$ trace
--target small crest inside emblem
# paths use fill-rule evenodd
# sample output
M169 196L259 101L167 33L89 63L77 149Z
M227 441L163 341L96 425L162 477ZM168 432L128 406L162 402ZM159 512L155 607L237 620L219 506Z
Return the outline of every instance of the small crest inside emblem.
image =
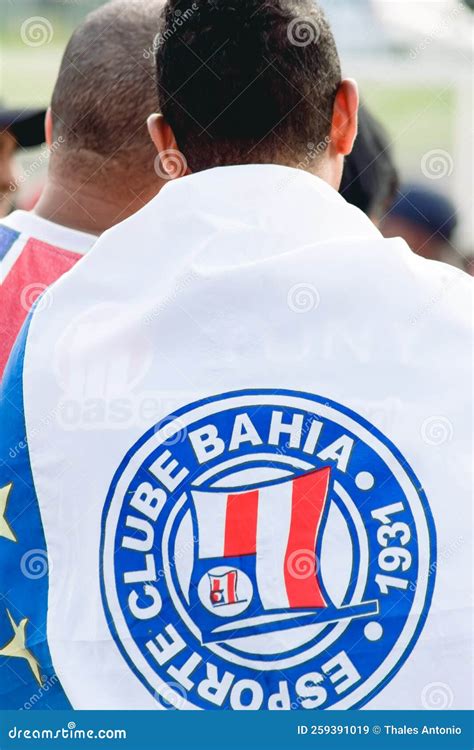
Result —
M225 566L219 566L211 569L202 577L198 586L198 595L201 602L207 610L220 617L234 617L247 609L253 597L253 586L249 577L241 570L235 567Z

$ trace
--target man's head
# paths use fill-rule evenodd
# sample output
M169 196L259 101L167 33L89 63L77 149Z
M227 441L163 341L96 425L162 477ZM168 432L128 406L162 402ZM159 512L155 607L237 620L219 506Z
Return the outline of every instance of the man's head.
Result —
M182 152L191 172L218 166L253 163L276 163L291 166L307 165L308 144L322 154L317 163L310 163L308 169L322 176L335 186L339 183L345 154L350 152L356 131L357 89L352 81L341 81L340 64L334 39L323 13L312 0L196 0L191 4L186 0L168 0L162 15L155 45L158 90L163 118L151 118L148 126L158 151L164 152L175 147Z
M359 125L357 137L352 152L345 161L344 169L340 192L347 201L361 209L378 226L381 221L394 202L399 184L399 178L393 158L389 139L383 127L364 105L359 110L358 121Z
M73 33L64 54L46 122L46 131L48 143L53 145L50 163L50 178L75 189L76 184L104 196L110 203L118 202L117 222L138 207L133 201L135 195L144 203L154 196L162 184L154 169L155 153L147 132L146 121L150 111L157 111L158 106L153 61L153 41L163 0L114 0L88 15L85 20Z

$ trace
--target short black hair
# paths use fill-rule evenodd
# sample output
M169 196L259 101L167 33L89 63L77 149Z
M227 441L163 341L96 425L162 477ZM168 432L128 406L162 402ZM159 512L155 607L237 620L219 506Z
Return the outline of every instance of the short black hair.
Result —
M295 166L310 145L326 143L330 132L334 101L341 79L340 63L334 38L323 12L312 0L194 0L168 0L161 16L160 29L155 41L158 93L163 114L173 130L179 147L188 161L191 171L226 165L274 162Z
M106 163L106 169L112 171L114 167L140 174L147 169L151 179L156 178L153 167L156 152L147 131L146 121L149 114L158 110L154 65L153 40L155 36L160 12L164 4L162 0L115 0L93 11L74 31L65 50L52 97L53 137L62 147L53 151L52 162L68 167L75 158L85 169Z
M390 208L395 198L399 185L399 175L393 159L389 139L383 127L363 104L359 110L359 128L352 152L346 159L340 188L340 192L349 203L356 206L373 219L380 219Z

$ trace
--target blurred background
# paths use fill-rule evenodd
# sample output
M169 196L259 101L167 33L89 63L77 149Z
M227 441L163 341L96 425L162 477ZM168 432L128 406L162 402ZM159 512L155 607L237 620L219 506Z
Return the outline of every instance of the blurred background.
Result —
M443 259L469 270L474 250L472 212L472 137L473 133L472 66L472 29L474 0L321 0L332 23L342 56L344 74L358 79L365 104L384 126L401 181L395 200L395 210L382 228L388 236L398 233L410 234L409 221L416 223L417 214L430 217L424 222L425 238L416 240L416 232L410 239L411 243L422 242L424 248L433 236L446 242ZM73 28L88 12L102 3L97 0L2 0L2 19L0 35L0 98L3 108L45 107L48 103L66 41ZM47 164L47 154L44 147L17 150L15 205L29 208L39 192Z

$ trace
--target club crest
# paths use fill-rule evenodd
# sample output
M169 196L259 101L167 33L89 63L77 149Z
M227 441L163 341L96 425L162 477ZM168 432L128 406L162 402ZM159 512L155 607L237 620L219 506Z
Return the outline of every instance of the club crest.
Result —
M404 458L373 426L338 404L298 392L254 390L221 395L189 406L154 427L129 451L113 479L103 514L101 557L103 603L112 634L128 665L161 705L178 708L233 709L307 709L360 707L381 690L409 657L427 616L434 582L435 534L429 506L419 483Z

